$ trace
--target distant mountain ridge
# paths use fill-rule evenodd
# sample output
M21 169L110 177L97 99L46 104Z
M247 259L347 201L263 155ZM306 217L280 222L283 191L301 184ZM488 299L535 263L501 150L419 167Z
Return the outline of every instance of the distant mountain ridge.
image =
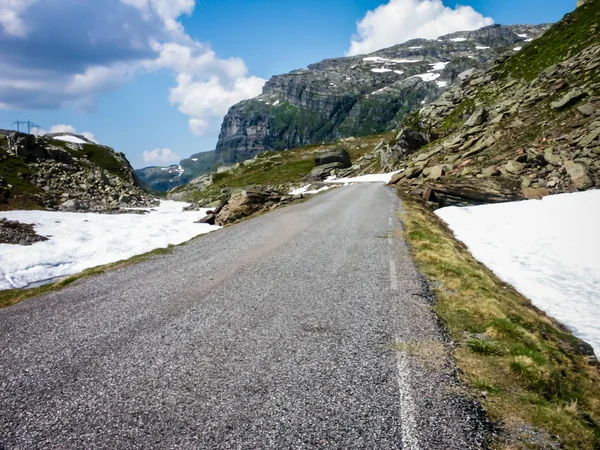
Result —
M550 24L534 25L489 26L478 30L457 32L435 39L416 39L365 55L328 59L289 73L272 77L266 84L261 95L234 105L225 116L215 152L198 153L180 162L179 166L145 168L135 171L146 184L156 190L163 191L184 184L216 167L250 159L259 153L333 141L346 137L372 135L396 128L405 114L416 110L440 96L467 70L487 70L497 59L516 52L549 28Z

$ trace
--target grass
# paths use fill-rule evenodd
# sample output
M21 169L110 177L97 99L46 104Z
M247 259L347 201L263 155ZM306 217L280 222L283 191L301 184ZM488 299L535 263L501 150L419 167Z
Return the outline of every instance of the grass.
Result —
M600 32L600 0L589 0L571 13L566 15L564 19L553 26L539 38L499 66L496 70L504 76L511 76L515 78L521 78L531 81L544 69L575 55L587 46L596 41Z
M80 279L88 277L102 274L110 270L115 270L133 264L145 261L154 256L168 254L172 252L174 245L171 245L165 248L159 248L146 253L134 256L128 259L88 269L78 274L64 278L54 283L28 289L16 289L0 291L0 308L2 308L14 305L24 300L50 292L58 291L70 285Z
M578 349L580 342L556 322L537 309L514 289L501 281L488 269L473 258L467 250L435 215L416 199L404 198L406 236L420 270L435 285L436 303L434 309L457 344L453 355L466 383L475 391L486 392L479 398L491 419L502 426L506 433L496 444L496 448L545 448L552 446L568 449L600 449L600 373ZM536 440L522 430L537 430Z

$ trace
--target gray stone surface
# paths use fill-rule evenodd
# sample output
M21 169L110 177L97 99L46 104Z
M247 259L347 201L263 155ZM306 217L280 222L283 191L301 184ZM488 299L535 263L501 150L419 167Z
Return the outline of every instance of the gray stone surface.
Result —
M481 448L484 428L477 406L464 395L446 353L447 343L431 309L427 288L410 259L397 219L389 221L401 207L394 191L379 185L358 185L334 190L308 201L215 232L148 261L80 281L63 290L0 311L0 369L0 448L401 448L450 449ZM393 351L400 344L414 344L428 351L406 353Z

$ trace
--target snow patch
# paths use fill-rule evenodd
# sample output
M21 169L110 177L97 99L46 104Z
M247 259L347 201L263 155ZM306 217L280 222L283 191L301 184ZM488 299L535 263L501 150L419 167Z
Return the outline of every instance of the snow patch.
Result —
M192 161L197 162L198 160L198 158L191 158Z
M26 287L32 283L75 274L89 268L114 262L170 245L176 245L189 240L198 235L210 232L220 227L193 222L205 216L207 209L185 212L181 210L189 204L172 201L162 201L159 207L147 214L106 214L39 211L11 211L0 214L10 220L16 220L26 223L34 223L38 234L50 237L48 241L40 242L27 246L0 244L0 290Z
M436 83L438 86L439 87L446 87L448 86L448 82L446 81L436 81Z
M430 72L437 71L441 71L450 63L448 62L437 62L439 63L430 64L431 68L432 67L429 71Z
M331 187L329 186L325 186L321 188L314 190L310 190L311 184L309 184L299 188L295 189L290 192L289 195L312 195L331 189Z
M600 189L583 192L555 195L536 200L461 208L455 207L442 208L435 213L448 223L458 239L464 242L475 257L494 271L499 278L511 284L537 306L573 330L574 334L591 344L600 356L600 257L600 206Z
M468 40L467 38L461 37L456 37L458 38L453 38L449 39L450 41L455 42L463 42Z
M362 60L366 62L379 63L414 63L421 62L421 60L405 59L389 59L378 57L367 57Z
M422 46L415 46L407 48L413 50L419 49L421 49L424 47Z
M280 104L280 100L278 100L274 102L273 105L274 106L276 106Z
M517 36L523 38L528 38L528 35L526 34L521 34L517 33Z
M519 51L523 48L519 46L518 46L514 48L513 47L513 51Z
M385 183L389 183L394 175L403 171L403 169L401 170L389 173L377 174L372 174L355 177L347 178L341 178L329 177L323 182L328 183L342 184L359 183L370 183L374 182Z
M435 80L441 76L441 74L428 72L429 73L422 74L418 74L411 77L409 78L413 78L418 77L427 82Z
M371 69L371 72L377 73L381 73L392 72L392 70L387 68L373 68L375 69Z
M524 42L532 42L533 40L533 38L529 38L524 40L526 41Z
M71 143L78 144L85 144L89 143L77 137L69 135L63 135L59 136L55 136L51 138L53 139Z
M394 74L395 73L399 75L403 75L405 73L402 71L398 70L394 70Z
M478 50L483 50L490 49L490 47L488 46L476 46L475 48Z

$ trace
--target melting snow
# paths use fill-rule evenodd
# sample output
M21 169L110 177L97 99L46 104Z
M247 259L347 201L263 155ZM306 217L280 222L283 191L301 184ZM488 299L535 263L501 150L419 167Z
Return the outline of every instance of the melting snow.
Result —
M307 185L293 190L288 194L293 195L301 195L299 194L307 195L311 195L331 189L331 187L329 186L325 186L319 189L315 190L310 190L311 183Z
M478 46L474 47L478 50L482 50L489 49L491 48L488 46Z
M422 46L412 46L414 47L409 47L409 49L413 50L417 49L421 49L424 47Z
M405 73L402 71L398 70L394 70L394 74L395 73L399 75L403 75Z
M523 48L519 46L512 49L515 51L519 51Z
M444 69L449 63L450 62L440 62L432 64L429 65L433 68L429 70L430 72L435 71L440 71Z
M441 75L442 74L427 72L429 73L415 75L409 78L413 78L418 77L427 82L429 81L433 81L440 77Z
M370 72L379 73L392 72L392 70L387 68L375 68L370 70L372 71Z
M550 196L543 199L463 208L450 207L437 210L437 215L447 222L458 238L466 244L474 256L497 274L500 278L509 283L530 299L532 303L572 329L575 334L592 345L597 355L600 355L600 236L600 189L583 192Z
M381 63L414 63L421 62L421 60L403 59L389 59L378 57L367 57L362 60L366 62Z
M274 106L278 106L276 105L280 104L280 100L278 100L274 102L273 105Z
M447 87L448 83L447 81L438 81L435 83L439 86L437 87Z
M394 175L403 171L401 170L389 173L377 174L372 174L349 178L340 178L330 177L323 182L327 183L346 184L355 183L372 182L389 183Z
M49 241L40 242L27 246L0 244L0 290L25 287L33 283L79 273L85 269L118 261L159 248L182 243L198 235L218 229L219 227L193 222L205 216L206 210L181 212L186 203L170 201L163 201L159 207L147 214L106 214L35 211L18 211L2 212L2 216L12 220L18 220L25 223L36 223L35 228L38 234L50 237Z
M528 35L526 34L521 34L517 33L517 37L518 36L522 38L528 38Z
M69 135L64 135L60 136L55 136L51 138L53 139L71 143L80 144L85 144L89 143L77 137Z
M524 40L526 41L524 42L532 42L533 40L533 38L529 38Z
M450 41L455 42L462 42L467 41L467 38L461 37L456 37L458 38L454 38L450 39Z

